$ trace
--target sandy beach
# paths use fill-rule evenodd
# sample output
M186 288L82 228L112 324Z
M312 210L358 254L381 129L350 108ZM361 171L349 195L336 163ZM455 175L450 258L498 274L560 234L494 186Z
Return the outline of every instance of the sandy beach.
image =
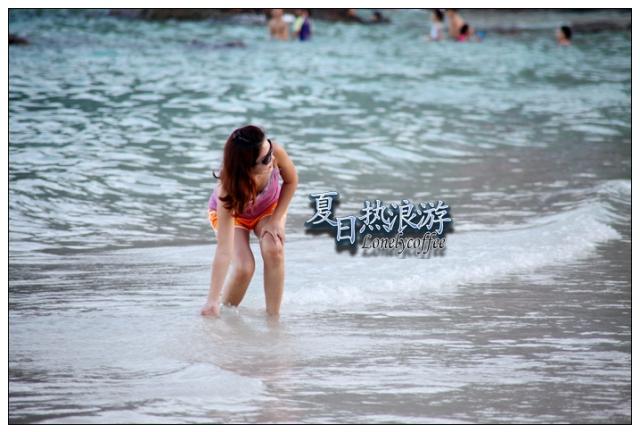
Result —
M572 12L521 12L502 24L496 14L462 13L487 36L480 43L428 42L429 13L418 10L385 11L392 23L379 27L313 20L313 38L307 43L270 41L265 24L254 19L219 21L148 21L111 16L108 11L15 11L9 15L10 31L30 41L9 49L9 423L631 423L631 37L624 27L576 34L571 47L557 46L553 31L565 22L622 21L631 15L620 11ZM252 238L257 270L240 308L223 308L220 319L202 318L216 241L207 218L207 202L215 183L210 170L219 168L224 140L235 127L255 122L284 147L296 165L300 182L287 216L285 292L278 324L266 320L260 252ZM454 229L442 254L424 259L337 251L331 234L309 235L303 225L313 214L308 194L337 190L342 198L336 216L358 215L365 200L428 202L442 200L450 205ZM498 31L505 23L519 31Z

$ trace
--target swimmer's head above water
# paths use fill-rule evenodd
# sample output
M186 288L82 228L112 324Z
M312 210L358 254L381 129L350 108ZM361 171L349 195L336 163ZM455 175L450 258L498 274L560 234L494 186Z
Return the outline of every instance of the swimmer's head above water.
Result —
M556 30L556 39L559 45L571 45L572 31L570 27L566 25L562 26Z

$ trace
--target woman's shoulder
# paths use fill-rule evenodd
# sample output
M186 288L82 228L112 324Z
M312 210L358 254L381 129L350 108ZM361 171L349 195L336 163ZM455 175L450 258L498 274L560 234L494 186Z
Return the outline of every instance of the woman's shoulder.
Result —
M280 156L281 160L284 156L288 156L285 148L283 144L274 140L272 142L274 149L274 166L279 167L278 163L278 159Z

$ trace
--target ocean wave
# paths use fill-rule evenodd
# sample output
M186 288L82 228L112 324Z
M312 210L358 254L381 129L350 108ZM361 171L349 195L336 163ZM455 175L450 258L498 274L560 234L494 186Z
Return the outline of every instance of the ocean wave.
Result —
M465 284L491 282L510 275L530 274L546 266L557 265L589 257L599 244L622 237L611 224L616 215L606 203L596 201L583 204L574 209L553 215L541 217L533 222L498 231L473 231L450 234L447 238L446 253L442 256L425 259L412 258L347 256L335 252L332 238L305 240L288 244L288 271L286 303L291 307L301 308L307 311L335 308L348 308L365 303L381 303L419 296L427 296L457 289ZM607 187L622 188L621 184L610 183Z

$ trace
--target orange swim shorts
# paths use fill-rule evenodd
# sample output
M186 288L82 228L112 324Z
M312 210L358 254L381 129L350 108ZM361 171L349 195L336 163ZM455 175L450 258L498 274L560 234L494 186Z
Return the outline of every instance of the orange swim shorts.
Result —
M273 214L277 206L278 201L273 201L275 202L268 207L260 214L254 218L250 218L234 217L234 228L240 228L245 229L250 231L254 229L258 222L264 218ZM209 219L212 229L217 232L218 226L218 219L216 210L209 210Z

